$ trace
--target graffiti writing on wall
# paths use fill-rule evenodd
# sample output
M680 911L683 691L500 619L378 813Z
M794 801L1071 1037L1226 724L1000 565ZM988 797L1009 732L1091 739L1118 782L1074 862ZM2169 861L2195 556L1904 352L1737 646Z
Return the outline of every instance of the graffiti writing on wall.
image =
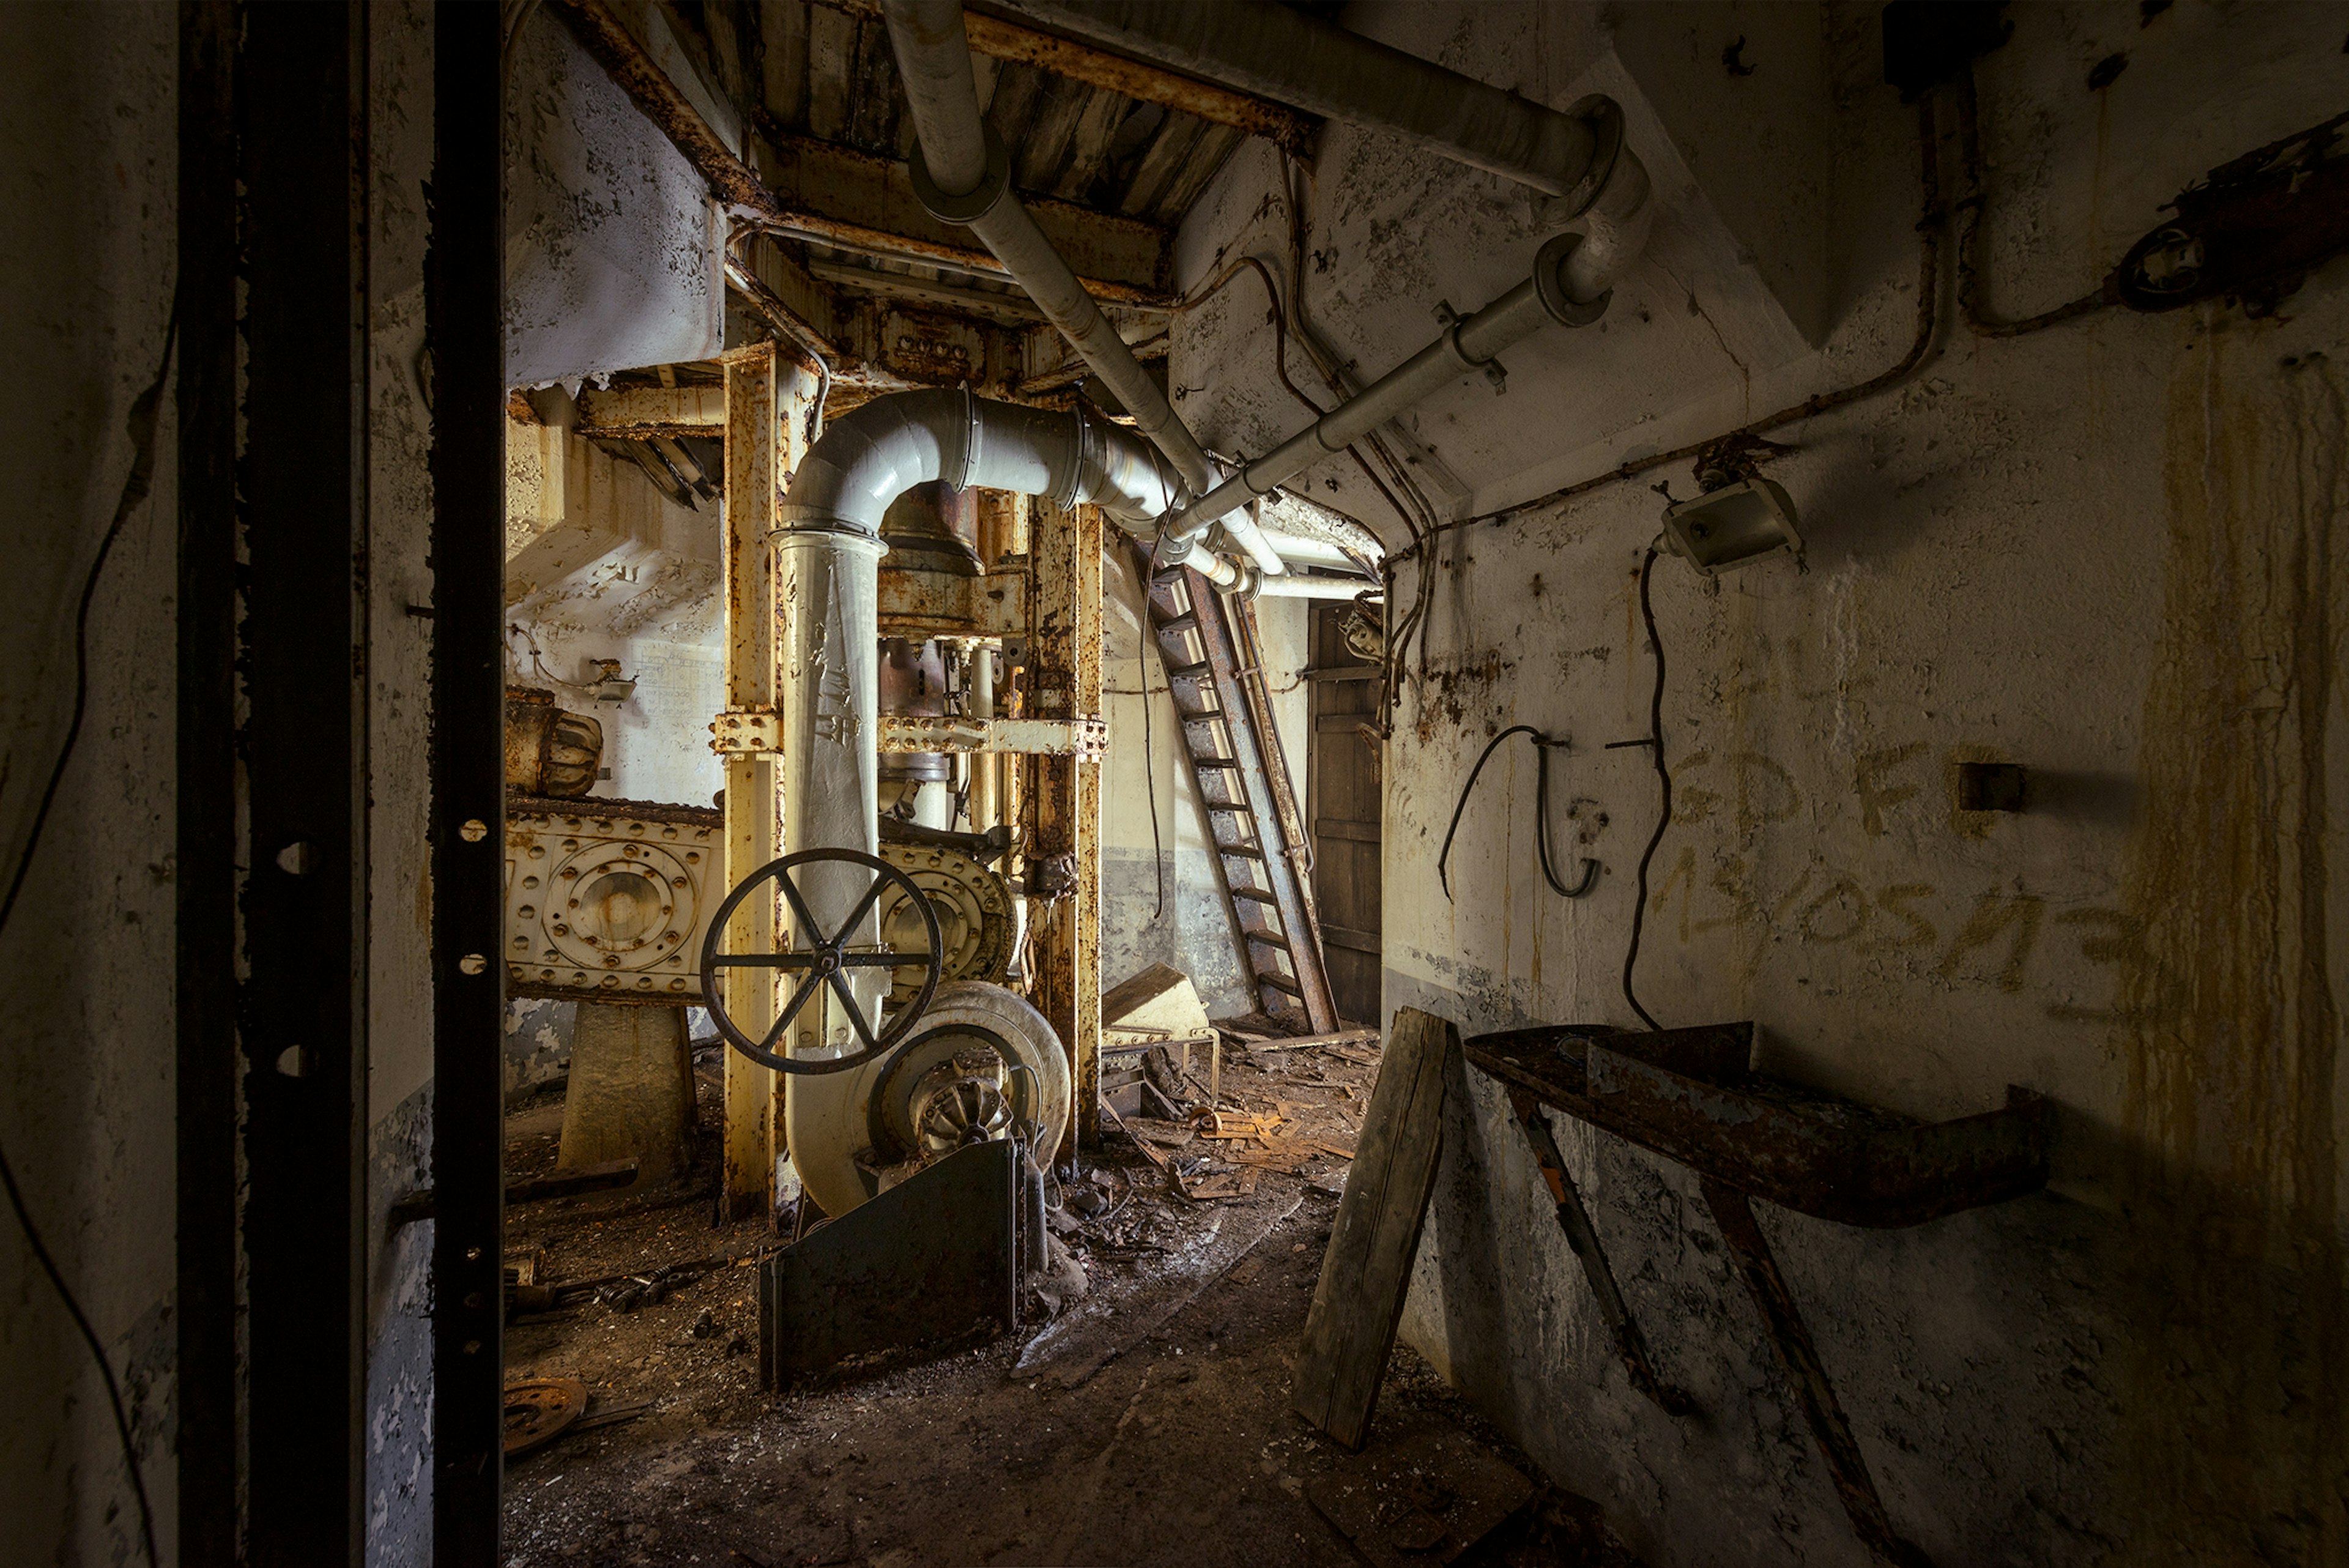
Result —
M2146 1023L2168 1011L2144 938L2145 920L2126 909L2099 906L2051 907L2051 898L2011 883L1976 890L1911 879L1879 879L1816 854L1783 886L1759 886L1754 848L1761 829L1795 819L1805 808L1804 794L1788 768L1762 753L1697 751L1675 763L1673 831L1709 825L1717 836L1710 857L1686 840L1651 881L1650 909L1684 945L1720 931L1792 940L1809 948L1907 956L1909 963L1945 982L1990 984L2012 993L2075 959L2112 975L2112 1002L2094 1005L2066 999L2044 1004L2049 1018L2075 1023ZM1851 786L1864 836L1884 837L1887 814L1931 788L1928 744L1918 742L1861 753L1855 759ZM2156 999L2123 1006L2118 997Z

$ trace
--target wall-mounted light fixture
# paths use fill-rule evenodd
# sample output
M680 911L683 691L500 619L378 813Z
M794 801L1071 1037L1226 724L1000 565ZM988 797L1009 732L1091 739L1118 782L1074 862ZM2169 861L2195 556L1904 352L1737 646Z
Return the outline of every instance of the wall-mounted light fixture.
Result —
M636 683L635 680L623 675L621 663L618 659L605 659L593 660L599 677L587 686L596 704L620 705L629 699Z
M1669 505L1664 516L1665 534L1675 551L1702 573L1715 575L1779 554L1799 554L1803 546L1793 504L1785 490L1772 480L1750 474L1744 479L1709 490L1696 497Z

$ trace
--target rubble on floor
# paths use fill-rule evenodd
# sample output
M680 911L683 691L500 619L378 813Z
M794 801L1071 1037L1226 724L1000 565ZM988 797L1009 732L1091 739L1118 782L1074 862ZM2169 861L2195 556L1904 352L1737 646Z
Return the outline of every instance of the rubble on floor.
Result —
M1173 1116L1115 1125L1063 1179L1054 1234L1091 1277L1089 1291L1039 1330L853 1384L773 1397L757 1387L752 1260L779 1242L763 1221L711 1226L714 1140L704 1136L693 1171L678 1185L531 1205L513 1215L508 1248L555 1310L516 1314L506 1334L509 1379L574 1378L591 1396L578 1420L509 1467L505 1559L514 1568L693 1563L761 1568L910 1568L914 1563L1156 1563L1257 1568L1384 1561L1630 1565L1589 1504L1538 1484L1538 1471L1409 1351L1396 1352L1369 1447L1349 1456L1288 1410L1290 1374L1354 1135L1376 1074L1377 1051L1342 1043L1282 1052L1228 1051L1219 1102L1208 1102L1195 1060ZM512 1170L552 1165L561 1105L543 1096L509 1117ZM704 1127L718 1126L715 1063L700 1070ZM1431 1519L1444 1530L1433 1548L1413 1548ZM1347 1487L1383 1506L1347 1512ZM1224 1194L1214 1182L1244 1177L1254 1190Z

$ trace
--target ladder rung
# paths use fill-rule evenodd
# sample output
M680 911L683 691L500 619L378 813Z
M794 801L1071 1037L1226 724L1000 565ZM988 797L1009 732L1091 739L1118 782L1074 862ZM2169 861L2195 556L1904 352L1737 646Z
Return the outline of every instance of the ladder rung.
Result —
M1261 849L1252 845L1220 844L1216 846L1219 855L1239 856L1262 861L1265 857Z
M1185 680L1195 679L1210 671L1211 665L1205 661L1169 668L1166 672L1168 680L1181 679Z
M1260 945L1273 950L1287 953L1294 951L1286 937L1265 931L1247 931L1245 939L1253 945Z
M1194 768L1221 770L1238 770L1242 764L1236 759L1215 756L1200 757L1195 756L1191 759Z
M1157 621L1156 629L1161 633L1180 633L1195 629L1199 623L1195 612L1183 612Z
M1277 905L1278 901L1278 895L1272 892L1250 888L1235 888L1228 889L1231 898L1250 901L1266 905Z
M1270 972L1259 972L1255 977L1260 984L1268 985L1301 999L1305 994L1301 985L1287 975Z

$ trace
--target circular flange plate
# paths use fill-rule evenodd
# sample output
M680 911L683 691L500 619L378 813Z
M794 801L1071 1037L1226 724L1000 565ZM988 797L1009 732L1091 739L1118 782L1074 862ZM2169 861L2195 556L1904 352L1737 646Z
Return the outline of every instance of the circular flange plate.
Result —
M507 1384L504 1390L504 1456L509 1461L545 1445L572 1425L585 1412L590 1397L583 1382L574 1378L529 1379Z

